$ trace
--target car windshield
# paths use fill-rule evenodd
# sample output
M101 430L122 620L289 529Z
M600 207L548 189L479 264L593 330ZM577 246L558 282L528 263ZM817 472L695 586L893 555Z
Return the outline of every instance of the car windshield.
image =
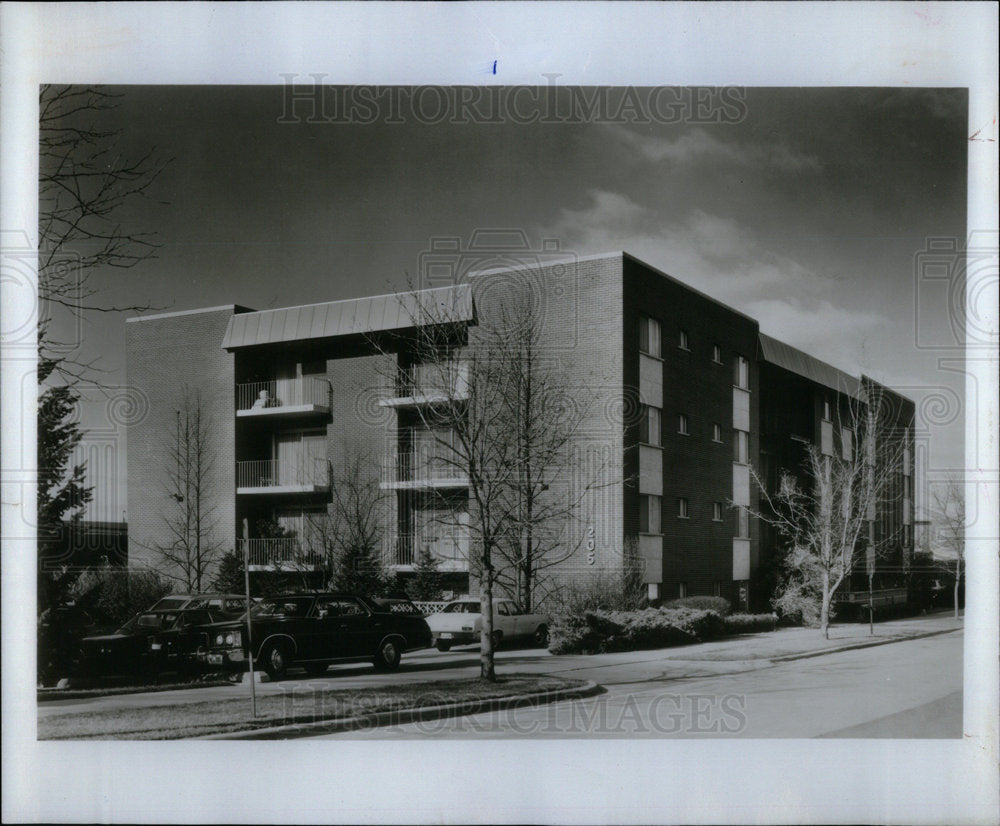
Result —
M443 613L480 613L480 604L477 602L455 602L457 603L452 603L444 608Z
M269 617L303 617L307 614L312 602L312 597L278 597L263 600L252 609L251 613L254 618Z
M135 616L130 619L126 623L116 630L115 634L127 634L131 633L137 624L139 617Z
M139 616L137 624L142 628L152 628L169 627L176 620L178 615L175 613L146 613Z
M150 611L154 611L176 609L181 607L191 599L187 596L169 596L161 599L151 607Z

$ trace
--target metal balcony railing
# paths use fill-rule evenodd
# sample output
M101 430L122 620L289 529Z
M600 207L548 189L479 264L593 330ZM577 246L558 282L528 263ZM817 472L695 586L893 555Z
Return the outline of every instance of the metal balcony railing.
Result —
M456 455L447 455L445 446L435 446L425 450L401 451L392 453L383 458L382 483L414 483L452 481L459 482L467 480L468 473L460 464Z
M416 565L424 546L428 548L441 565L443 570L468 569L469 538L466 533L460 531L454 534L439 536L429 540L415 533L406 533L390 535L385 538L385 558L389 565Z
M270 460L237 461L237 488L298 487L316 486L325 487L329 485L329 475L328 464L324 459L293 462Z
M396 380L391 391L398 398L455 399L468 397L468 364L450 364L446 365L426 364L400 368L396 375Z
M243 539L239 541L239 549L241 556L246 553L251 567L292 568L311 568L323 564L322 555L309 549L300 539L293 538L259 538Z
M330 408L331 386L326 380L312 377L303 377L242 383L238 384L236 390L236 411L274 411L283 407L295 407L310 406L324 408Z

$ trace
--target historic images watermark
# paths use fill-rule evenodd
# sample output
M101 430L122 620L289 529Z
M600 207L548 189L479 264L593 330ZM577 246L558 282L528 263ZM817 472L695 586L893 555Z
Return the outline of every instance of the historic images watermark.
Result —
M387 734L414 734L423 736L494 733L501 731L511 736L637 736L737 736L748 728L747 700L746 695L663 691L652 694L602 695L588 699L540 705L527 698L514 698L494 703L491 712L457 716L441 709L453 702L453 698L431 687L407 704L407 722L393 720L392 714L401 715L404 709L392 710L391 698L381 696L377 690L335 695L325 694L328 684L319 684L311 691L297 688L284 694L283 713L285 725L307 718L334 720L341 718L345 726L354 732L377 728Z
M589 87L557 85L560 73L543 74L544 83L536 86L512 85L446 86L327 86L328 73L283 73L282 110L276 122L284 124L399 124L412 122L430 125L449 124L729 124L744 121L748 112L745 89L739 87L601 86Z

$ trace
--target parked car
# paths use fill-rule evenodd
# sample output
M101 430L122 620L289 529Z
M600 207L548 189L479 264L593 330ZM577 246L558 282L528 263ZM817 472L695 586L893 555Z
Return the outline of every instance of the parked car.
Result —
M482 627L481 603L478 598L465 598L448 603L440 612L426 617L434 638L434 644L439 651L448 651L452 645L472 644L480 642ZM550 617L546 614L524 612L513 600L501 598L493 600L493 647L495 651L506 640L517 638L531 638L537 646L547 646Z
M233 618L217 608L195 607L180 610L172 624L147 637L148 649L148 674L155 675L165 672L176 672L183 677L197 672L206 661L211 636L205 626L229 620ZM245 606L245 600L239 607Z
M245 670L251 652L249 643L252 633L254 666L264 669L272 679L280 679L289 667L300 666L313 675L322 673L330 663L370 661L379 669L390 670L398 667L402 653L431 646L431 633L422 615L408 600L382 600L342 593L299 593L262 599L249 611L252 622L249 630L245 619L207 626L212 636L207 657L208 666L232 672Z
M183 615L190 610L210 610L209 620L219 621L233 618L246 611L246 599L237 595L212 594L188 595L171 595L160 600L150 609L136 615L112 633L85 637L81 640L73 671L77 676L94 677L153 676L158 665L159 651L153 656L149 641L151 636L173 629L180 619L183 627ZM204 606L216 606L210 609Z

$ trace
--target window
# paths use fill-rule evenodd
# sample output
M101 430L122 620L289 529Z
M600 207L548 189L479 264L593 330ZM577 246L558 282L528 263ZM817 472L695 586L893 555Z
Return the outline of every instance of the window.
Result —
M717 345L713 345L712 352L712 358L713 362L720 364L722 363L722 355L721 346Z
M683 330L679 330L679 340L678 345L680 349L689 350L689 340L687 331Z
M713 435L712 437L714 442L722 443L722 427L717 423L713 423Z
M679 414L678 419L678 434L689 435L689 426L688 418L686 414Z
M725 582L716 580L714 583L713 590L713 595L717 597L723 597L725 589Z
M678 598L683 598L687 597L688 593L687 585L684 581L678 584Z
M639 320L640 324L640 340L639 347L640 351L649 355L657 357L661 356L660 337L660 326L658 321L649 317L641 316Z
M661 514L662 500L660 496L652 495L640 495L640 533L655 534L661 534Z
M737 355L735 365L735 383L737 387L744 389L749 389L749 364L746 358Z
M831 405L828 397L824 397L823 404L823 419L827 421L831 421Z
M678 518L689 518L689 513L688 500L685 498L678 498L677 502L678 504Z
M654 601L660 598L660 583L648 583L647 588L647 596L650 601Z
M655 446L661 446L661 413L660 409L649 405L643 405L641 411L639 441L643 443Z
M734 433L734 462L741 464L748 464L748 432L737 430Z
M718 502L713 503L713 521L722 521L723 508L722 503Z
M749 527L749 514L747 508L743 507L739 507L737 510L737 536L741 538L747 538L750 536Z
M908 548L911 544L912 540L911 532L912 526L908 524L904 524L903 529L903 546Z

